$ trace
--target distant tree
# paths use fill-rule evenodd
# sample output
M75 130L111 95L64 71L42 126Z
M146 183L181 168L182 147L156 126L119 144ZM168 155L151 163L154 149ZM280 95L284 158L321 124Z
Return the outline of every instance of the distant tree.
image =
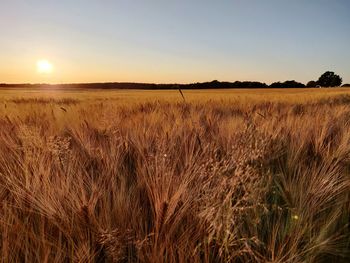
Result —
M297 82L294 80L289 80L282 83L280 82L275 82L270 85L269 87L272 88L302 88L306 86L302 83Z
M342 87L350 87L350 84L343 84Z
M211 81L209 84L208 82L208 87L206 88L211 88L215 89L224 88L222 83L217 80L215 80Z
M234 81L236 82L232 83L232 87L237 88L266 88L269 86L265 83L263 83L255 81L242 81L244 82L238 81Z
M337 76L334 72L328 71L321 75L317 82L317 86L318 85L325 87L333 87L340 86L342 83L342 79L338 74Z
M312 88L317 86L317 82L315 81L309 81L306 86Z
M280 82L275 82L269 85L271 86L268 87L273 88L283 88L283 84Z
M302 88L306 86L302 83L298 82L294 80L288 80L290 81L285 81L283 84L284 87L287 88Z
M264 83L253 81L245 81L225 82L221 82L217 80L214 80L210 82L195 83L187 84L183 84L181 85L181 89L227 89L238 88L236 89L243 88L266 88L269 86L265 83Z

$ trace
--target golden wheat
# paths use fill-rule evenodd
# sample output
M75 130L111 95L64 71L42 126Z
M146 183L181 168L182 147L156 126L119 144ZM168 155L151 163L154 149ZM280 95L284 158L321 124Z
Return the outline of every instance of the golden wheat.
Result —
M119 91L44 92L41 96L34 92L23 95L17 91L3 91L0 119L0 257L3 262L348 262L350 258L350 108L350 94L344 89L322 90L290 90L284 94L279 91L229 91L226 95L221 91L183 91L184 101L178 91L161 92Z

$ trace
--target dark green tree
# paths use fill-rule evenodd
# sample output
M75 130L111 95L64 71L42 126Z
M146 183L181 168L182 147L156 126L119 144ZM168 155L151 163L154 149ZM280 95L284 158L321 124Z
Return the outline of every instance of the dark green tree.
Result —
M317 86L318 85L325 87L333 87L340 86L342 83L342 79L338 74L337 76L334 72L328 71L321 75L317 82Z
M306 86L302 83L297 82L294 80L289 80L282 83L280 82L275 82L270 85L269 87L272 88L302 88Z
M317 86L317 82L315 81L309 81L306 86L308 87L312 87L310 88L315 87Z

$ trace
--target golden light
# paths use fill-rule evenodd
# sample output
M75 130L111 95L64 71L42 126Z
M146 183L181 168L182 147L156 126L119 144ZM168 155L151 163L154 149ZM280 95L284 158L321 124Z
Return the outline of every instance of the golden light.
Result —
M37 62L37 72L43 74L48 74L52 72L53 70L53 65L47 60L40 60L38 61Z

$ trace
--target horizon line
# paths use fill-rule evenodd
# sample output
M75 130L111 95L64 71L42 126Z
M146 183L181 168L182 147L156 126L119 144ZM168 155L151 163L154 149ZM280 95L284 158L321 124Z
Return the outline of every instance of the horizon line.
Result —
M0 82L0 86L3 85L57 85L74 85L95 84L138 84L159 85L189 85L193 84L210 83L214 82L223 83L247 82L253 82L265 84L269 85L270 82L270 84L280 82L282 83L286 81L295 81L301 83L305 83L294 80L290 79L291 80L278 81L266 82L255 80L242 80L228 81L224 80L224 81L213 79L215 80L208 81L186 82L170 82L166 83L156 82L144 82L122 81L113 81L91 82L65 82L59 83L33 82L35 83L27 82L21 82L23 83L15 82L17 83Z

